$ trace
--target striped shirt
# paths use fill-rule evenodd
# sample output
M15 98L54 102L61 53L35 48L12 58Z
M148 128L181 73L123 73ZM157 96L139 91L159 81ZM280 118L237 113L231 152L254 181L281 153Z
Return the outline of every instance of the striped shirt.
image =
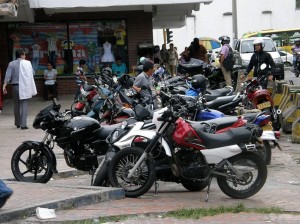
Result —
M6 71L5 80L4 78L4 83L18 84L19 82L19 71L21 58L19 58L9 63L8 67Z

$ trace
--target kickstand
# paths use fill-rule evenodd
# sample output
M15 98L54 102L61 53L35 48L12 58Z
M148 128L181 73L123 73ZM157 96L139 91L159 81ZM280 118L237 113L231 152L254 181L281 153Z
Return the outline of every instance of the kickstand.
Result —
M91 186L93 186L94 175L96 170L97 169L92 169L94 170L90 170L90 173L92 177L91 180Z
M212 179L212 178L211 176L208 180L208 186L206 195L205 200L205 202L208 202L209 195L210 191L210 187Z
M157 190L159 186L159 184L158 184L156 179L154 183L155 187L155 194L157 194Z

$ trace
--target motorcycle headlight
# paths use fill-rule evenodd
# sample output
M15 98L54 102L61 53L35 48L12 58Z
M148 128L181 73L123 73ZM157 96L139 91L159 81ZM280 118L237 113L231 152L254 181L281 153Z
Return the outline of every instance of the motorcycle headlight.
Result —
M119 137L119 133L117 129L116 132L115 130L111 137L111 142L113 142Z

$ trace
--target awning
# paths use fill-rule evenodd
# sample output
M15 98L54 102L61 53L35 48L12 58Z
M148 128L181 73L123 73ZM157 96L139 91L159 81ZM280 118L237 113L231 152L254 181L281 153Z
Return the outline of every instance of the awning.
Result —
M146 1L136 0L68 0L21 0L18 10L18 17L13 19L6 16L0 19L0 22L17 21L21 21L34 22L34 9L43 9L45 13L50 15L60 13L76 13L85 12L118 11L138 11L151 12L153 16L153 29L162 28L178 28L184 26L186 23L186 17L191 15L193 11L200 11L200 4L209 4L214 0L150 0Z

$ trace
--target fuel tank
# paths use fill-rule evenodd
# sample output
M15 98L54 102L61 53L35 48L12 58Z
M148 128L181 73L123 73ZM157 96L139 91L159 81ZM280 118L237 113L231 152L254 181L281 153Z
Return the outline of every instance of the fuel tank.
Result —
M76 140L77 141L86 140L92 137L94 131L100 128L100 125L98 121L92 118L88 117L82 117L78 116L73 118L66 122L63 128L62 128L57 140L58 140L59 143L59 139L64 140L62 139L66 140L66 138L72 141Z

